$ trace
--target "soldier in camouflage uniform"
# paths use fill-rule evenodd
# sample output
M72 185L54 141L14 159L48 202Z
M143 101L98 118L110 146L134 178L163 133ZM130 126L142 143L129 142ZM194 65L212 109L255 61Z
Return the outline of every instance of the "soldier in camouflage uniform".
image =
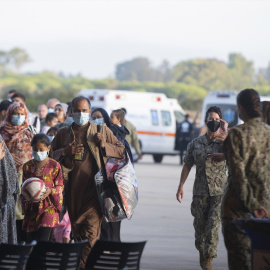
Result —
M250 248L250 241L246 233L231 222L235 218L249 218L252 214L256 217L267 217L270 212L270 179L269 175L270 171L270 127L261 121L260 100L258 93L252 89L247 89L240 92L237 98L239 116L245 123L230 130L229 134L224 144L224 152L227 162L229 170L228 183L222 204L222 223L224 239L228 254L228 259L229 269L246 270L251 269Z
M194 217L195 241L195 245L200 254L200 264L203 269L211 270L213 258L217 257L218 232L220 224L221 200L227 180L226 177L226 162L223 153L223 141L217 139L219 135L219 126L226 133L228 125L222 118L221 112L218 107L212 107L206 112L205 123L207 124L208 130L206 134L192 140L187 147L187 154L184 160L184 165L182 170L180 182L176 196L179 203L183 197L183 186L193 165L196 165L196 176L193 188L193 200L191 206L191 212Z

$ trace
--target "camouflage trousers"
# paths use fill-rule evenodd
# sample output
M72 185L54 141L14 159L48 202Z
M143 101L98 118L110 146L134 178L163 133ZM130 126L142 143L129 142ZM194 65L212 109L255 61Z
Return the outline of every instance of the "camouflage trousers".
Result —
M217 246L219 238L218 234L219 232L220 223L221 205L222 195L218 196L195 196L194 194L193 199L191 206L191 214L193 215L194 219L193 225L195 230L195 245L198 251L202 253L206 258L213 257L213 258L217 257Z
M222 230L224 238L225 245L228 253L228 265L230 270L251 270L251 255L250 251L251 245L249 237L245 234L244 230L242 230L232 223L232 219L228 219L222 218Z

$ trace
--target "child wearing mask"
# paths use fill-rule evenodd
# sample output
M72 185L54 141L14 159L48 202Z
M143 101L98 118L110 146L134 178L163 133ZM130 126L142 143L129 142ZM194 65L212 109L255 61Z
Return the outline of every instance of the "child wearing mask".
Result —
M20 199L23 209L24 217L22 229L26 231L28 235L28 241L30 242L34 240L39 241L48 241L53 228L59 223L59 214L61 210L63 199L62 190L63 192L63 181L61 167L58 162L48 157L48 152L50 151L51 145L50 141L46 135L41 133L34 136L31 143L33 159L23 165L23 182L29 178L36 177L44 181L46 187L46 191L39 202L35 203L30 201L26 201L22 195Z
M56 126L51 127L47 132L47 135L50 141L51 142L52 142L54 138L59 130L60 129Z
M47 134L48 130L52 127L56 125L58 122L58 118L56 114L54 113L48 113L45 120L46 123L45 123L44 127L43 127L41 132L45 134Z

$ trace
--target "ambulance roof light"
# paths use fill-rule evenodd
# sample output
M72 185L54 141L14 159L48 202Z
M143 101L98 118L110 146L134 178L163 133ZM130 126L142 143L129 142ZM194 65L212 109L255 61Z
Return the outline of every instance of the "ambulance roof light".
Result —
M228 98L231 96L228 94L218 94L217 97L222 98Z
M104 96L100 96L99 99L100 101L104 101Z
M90 102L92 100L94 100L94 96L89 96L89 98Z

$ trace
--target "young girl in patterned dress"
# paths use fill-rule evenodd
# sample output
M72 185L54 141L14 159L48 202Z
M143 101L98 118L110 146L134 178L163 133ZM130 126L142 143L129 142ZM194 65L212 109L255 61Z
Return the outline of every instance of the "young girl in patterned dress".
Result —
M38 203L26 201L21 194L21 201L24 213L23 230L26 230L28 234L28 241L30 242L34 240L41 241L48 241L53 228L59 223L59 214L61 210L63 199L62 193L63 189L63 181L61 167L58 162L48 157L48 153L51 147L49 138L44 134L36 134L33 138L31 144L33 152L32 153L33 159L24 164L23 169L23 182L29 178L34 177L38 178L44 181L46 187L46 191Z

